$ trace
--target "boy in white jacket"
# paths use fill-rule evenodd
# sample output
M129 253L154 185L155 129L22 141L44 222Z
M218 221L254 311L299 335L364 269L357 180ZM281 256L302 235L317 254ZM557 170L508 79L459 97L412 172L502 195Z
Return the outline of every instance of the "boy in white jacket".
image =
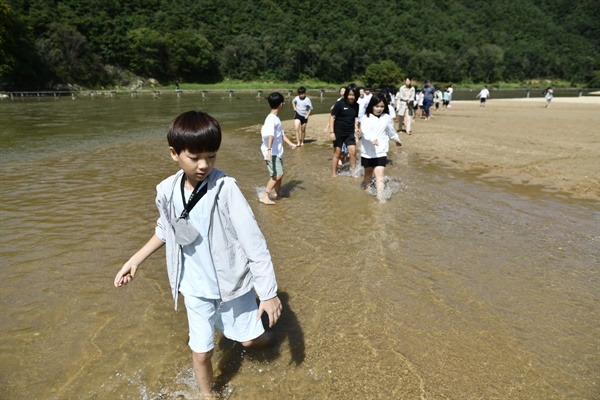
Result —
M215 396L212 386L213 371L211 359L213 352L215 327L227 337L248 346L265 343L264 330L260 318L264 311L268 314L270 327L274 325L281 315L282 307L277 294L277 285L269 251L251 210L233 178L226 177L224 173L214 168L221 141L221 130L217 121L205 112L189 111L178 116L171 124L167 137L172 159L178 163L182 170L158 184L156 202L160 214L154 236L124 264L115 277L114 285L119 288L133 280L140 265L159 248L166 244L166 257L169 279L176 307L179 293L183 294L187 311L194 372L203 396L211 398ZM255 290L260 299L260 306L255 303Z
M389 149L389 140L396 142L397 147L402 145L398 135L393 125L393 120L389 114L387 98L384 93L376 93L372 97L367 107L365 114L361 119L361 130L362 134L361 147L361 164L364 168L364 178L363 185L368 192L371 181L374 171L376 179L377 196L380 201L385 201L383 194L384 187L385 167L387 163L387 153Z

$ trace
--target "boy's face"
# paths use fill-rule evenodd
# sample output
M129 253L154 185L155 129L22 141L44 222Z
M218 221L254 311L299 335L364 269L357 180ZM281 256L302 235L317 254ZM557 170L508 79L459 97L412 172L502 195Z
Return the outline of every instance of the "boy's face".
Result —
M170 146L170 152L172 159L178 163L185 173L187 182L193 187L199 182L203 181L210 173L215 166L217 153L215 152L191 153L186 150L181 151L181 153L177 154L174 148Z
M300 93L299 96L300 99L302 99L306 98L306 93Z

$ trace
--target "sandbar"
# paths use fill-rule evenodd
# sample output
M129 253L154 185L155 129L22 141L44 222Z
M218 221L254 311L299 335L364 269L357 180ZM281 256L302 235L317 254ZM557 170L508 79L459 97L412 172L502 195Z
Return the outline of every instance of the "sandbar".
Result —
M542 186L551 192L562 193L570 197L596 200L600 199L600 96L576 97L554 98L549 108L545 108L545 100L540 98L520 99L489 99L485 108L480 108L479 101L453 101L451 109L433 111L433 118L428 121L418 119L413 125L412 134L400 133L404 152L456 169L474 172L484 178L505 180L515 184ZM328 122L328 114L319 114L310 116L306 137L318 144L330 144L328 134L323 131ZM284 121L283 126L289 138L293 137L293 121Z

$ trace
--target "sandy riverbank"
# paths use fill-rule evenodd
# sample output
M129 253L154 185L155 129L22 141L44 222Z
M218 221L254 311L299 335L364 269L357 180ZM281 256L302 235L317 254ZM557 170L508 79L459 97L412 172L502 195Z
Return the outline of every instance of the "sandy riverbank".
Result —
M544 99L514 99L500 100L490 99L484 109L480 109L478 101L455 101L447 111L437 111L429 122L419 120L413 125L413 135L401 134L404 151L451 167L474 172L488 179L508 180L515 184L540 185L549 190L563 192L577 198L600 199L600 97L578 97L574 98L554 98L550 108L546 109ZM318 143L328 143L328 136L323 131L328 122L328 114L311 116L307 131L307 139L316 139ZM293 121L284 121L283 125L287 135L293 136Z

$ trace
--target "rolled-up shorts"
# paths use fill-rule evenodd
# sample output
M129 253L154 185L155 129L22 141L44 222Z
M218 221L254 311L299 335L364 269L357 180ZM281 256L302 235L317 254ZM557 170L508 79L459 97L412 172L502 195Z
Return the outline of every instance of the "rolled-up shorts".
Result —
M341 136L336 134L335 136L335 140L333 143L333 147L343 147L344 143L347 147L352 146L356 146L356 142L355 137L354 135L345 135Z
M284 175L284 168L282 158L278 156L272 156L272 157L271 161L266 160L266 162L270 177L275 178L276 176L280 176Z
M243 342L255 339L264 333L264 328L260 319L257 320L258 308L253 289L246 294L227 302L223 302L219 299L212 299L190 296L184 296L189 326L189 346L195 353L206 353L214 348L215 335L214 328L220 331L226 337L234 341Z

